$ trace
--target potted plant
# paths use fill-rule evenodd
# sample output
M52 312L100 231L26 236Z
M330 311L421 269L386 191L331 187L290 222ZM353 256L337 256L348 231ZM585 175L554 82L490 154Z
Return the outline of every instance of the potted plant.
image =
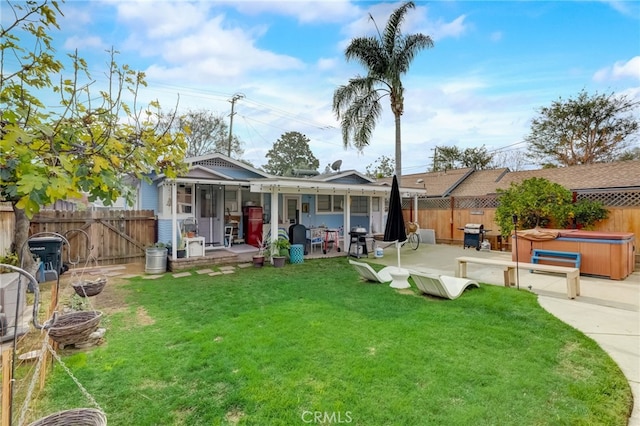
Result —
M285 261L289 254L290 243L288 239L282 238L278 238L273 242L268 249L268 255L271 257L274 267L281 267L285 265Z
M253 255L253 263L254 267L261 267L264 265L265 255L265 245L264 245L262 240L258 238L258 253Z
M186 256L186 252L185 239L184 241L185 236L183 232L180 237L177 250L177 258L185 258Z

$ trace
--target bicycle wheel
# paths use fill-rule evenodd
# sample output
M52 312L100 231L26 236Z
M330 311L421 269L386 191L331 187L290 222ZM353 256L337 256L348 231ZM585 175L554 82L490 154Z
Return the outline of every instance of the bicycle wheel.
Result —
M409 244L412 249L416 251L419 246L419 238L418 234L414 233L411 233L409 236Z

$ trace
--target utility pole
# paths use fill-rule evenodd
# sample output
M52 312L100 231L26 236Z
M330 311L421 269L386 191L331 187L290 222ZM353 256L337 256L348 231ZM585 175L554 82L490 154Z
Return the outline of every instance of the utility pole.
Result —
M228 157L231 157L232 135L233 122L233 118L235 114L234 109L235 105L236 104L234 103L240 99L244 98L244 94L238 93L237 93L233 95L233 97L228 101L231 103L230 126L229 126L228 149Z

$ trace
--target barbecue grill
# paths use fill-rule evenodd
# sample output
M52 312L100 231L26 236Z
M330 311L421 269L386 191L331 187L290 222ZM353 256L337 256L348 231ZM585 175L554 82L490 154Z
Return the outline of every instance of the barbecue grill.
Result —
M366 243L366 236L367 232L365 228L357 227L353 227L349 233L350 237L350 241L348 253L351 256L359 258L362 256L368 257L368 253ZM354 251L352 253L352 246Z
M481 242L483 241L485 232L484 227L482 224L467 223L463 229L464 233L464 248L470 247L471 248L476 248L476 250L480 250L481 246Z

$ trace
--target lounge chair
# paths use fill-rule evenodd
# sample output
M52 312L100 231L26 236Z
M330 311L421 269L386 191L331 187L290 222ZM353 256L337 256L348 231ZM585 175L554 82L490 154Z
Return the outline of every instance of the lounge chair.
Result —
M434 296L451 299L456 299L468 288L474 286L479 288L479 284L476 281L464 278L460 278L415 271L411 270L410 274L417 288L424 293Z
M392 278L388 271L393 267L386 267L381 270L377 272L367 263L363 262L359 262L349 259L349 263L354 267L359 274L361 278L367 281L382 283L386 283L392 281Z

